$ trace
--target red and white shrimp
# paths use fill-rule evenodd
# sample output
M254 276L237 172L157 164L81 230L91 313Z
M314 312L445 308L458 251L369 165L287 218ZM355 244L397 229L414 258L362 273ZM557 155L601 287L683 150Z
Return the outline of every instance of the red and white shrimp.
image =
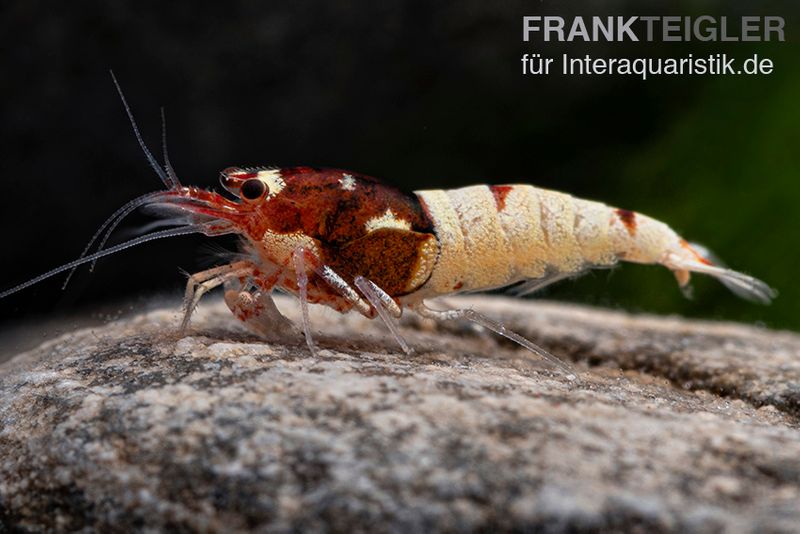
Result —
M278 310L271 296L276 288L298 296L302 311L302 328L310 350L316 351L308 318L308 303L323 304L343 313L354 310L369 318L381 317L405 352L411 352L394 322L406 308L433 319L468 319L507 337L556 364L563 364L529 341L471 310L436 311L426 306L425 300L461 292L486 290L517 284L521 294L595 267L608 267L620 261L662 265L673 271L681 287L687 287L691 271L714 276L740 296L767 304L776 293L756 278L717 266L662 222L637 213L527 185L481 185L451 190L428 190L407 194L367 176L348 171L307 167L275 168L229 168L221 172L221 186L235 198L180 184L165 153L165 168L160 166L142 141L121 90L122 100L142 149L168 189L142 196L119 209L95 235L81 258L0 294L0 299L46 278L123 249L152 239L192 233L209 235L236 234L242 237L242 259L192 275L187 282L182 328L186 327L202 294L224 285L226 306L253 332L268 338L293 326ZM103 250L108 235L126 215L142 205L172 216L163 223L175 227L157 231ZM85 254L105 230L98 253Z

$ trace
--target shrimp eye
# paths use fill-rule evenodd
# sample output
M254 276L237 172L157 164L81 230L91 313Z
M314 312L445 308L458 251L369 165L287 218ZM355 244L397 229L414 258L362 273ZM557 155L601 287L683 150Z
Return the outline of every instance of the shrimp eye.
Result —
M241 197L247 200L258 200L267 190L267 185L259 179L248 179L240 186L240 193Z

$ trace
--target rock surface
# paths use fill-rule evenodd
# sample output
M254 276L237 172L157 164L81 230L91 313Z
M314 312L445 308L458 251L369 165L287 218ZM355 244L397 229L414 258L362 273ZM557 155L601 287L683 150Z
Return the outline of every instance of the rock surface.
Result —
M485 312L565 359L577 362L581 379L572 382L509 342L461 324L438 325L413 317L404 318L403 332L417 352L409 357L401 353L379 323L325 310L312 310L320 352L313 358L300 339L266 345L243 330L220 303L202 306L187 337L177 336L175 309L159 310L92 329L77 330L0 365L0 522L10 529L183 529L216 531L313 529L398 531L538 528L544 530L736 531L795 530L800 524L800 336L738 325L635 316L589 308L484 297L451 300ZM290 317L298 314L292 302L279 301Z

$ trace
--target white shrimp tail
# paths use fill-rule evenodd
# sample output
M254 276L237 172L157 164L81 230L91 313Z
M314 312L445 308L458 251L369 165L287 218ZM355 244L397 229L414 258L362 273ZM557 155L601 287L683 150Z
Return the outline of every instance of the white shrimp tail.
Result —
M777 296L777 292L763 281L742 273L723 267L703 263L697 260L683 258L671 253L664 264L675 272L680 282L684 278L687 282L689 277L680 273L695 272L710 275L717 279L736 295L746 300L762 304L768 304Z

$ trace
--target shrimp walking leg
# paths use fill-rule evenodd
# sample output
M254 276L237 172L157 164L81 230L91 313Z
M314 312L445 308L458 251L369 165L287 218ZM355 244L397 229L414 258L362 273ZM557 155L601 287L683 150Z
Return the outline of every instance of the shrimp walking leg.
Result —
M365 302L358 294L342 277L327 265L324 265L313 270L324 280L339 294L347 300L351 305L363 315L369 318L375 317L369 303Z
M415 306L414 310L423 317L447 321L465 319L475 323L515 342L566 373L568 378L576 379L576 372L573 367L522 336L508 329L502 324L471 309L459 309L442 311L434 310L422 303Z
M184 313L180 328L181 332L185 331L193 312L202 296L210 290L223 284L228 280L251 275L254 268L253 264L247 261L241 261L195 273L189 277L186 287L183 306Z
M316 358L317 354L311 331L308 308L308 274L306 270L307 261L305 257L306 253L305 247L298 247L292 254L292 261L296 276L298 291L298 295L300 302L301 310L302 326L306 341L312 355Z
M410 354L414 352L401 335L395 319L400 317L402 313L401 309L397 304L389 295L373 282L361 276L356 276L354 282L356 286L372 305L406 354Z
M329 266L319 264L319 260L310 252L304 248L300 247L293 252L293 260L298 287L298 291L303 315L303 327L309 347L314 353L315 349L311 335L307 309L308 295L308 271L313 272L321 278L338 294L363 315L372 319L377 313L387 326L403 350L408 354L412 352L410 347L400 334L398 329L392 318L400 316L402 312L398 305L381 289L375 284L360 276L356 277L355 282L357 286L366 299L362 298L356 290L343 278Z
M365 302L352 287L337 273L326 265L314 271L319 275L336 291L357 309L360 313L369 318L374 318L373 308L383 321L405 353L409 355L413 352L401 335L393 317L399 317L402 313L401 309L391 298L388 294L375 284L361 276L356 276L354 282L369 303Z

